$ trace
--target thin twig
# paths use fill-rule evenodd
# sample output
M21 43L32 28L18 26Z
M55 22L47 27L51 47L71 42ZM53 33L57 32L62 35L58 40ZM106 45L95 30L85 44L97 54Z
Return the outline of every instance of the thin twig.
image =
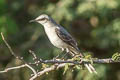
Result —
M43 70L39 72L38 71L38 76L40 76L46 73L60 68L64 67L67 63L63 63L58 65L56 65L58 66L54 65L48 68L46 68ZM69 65L73 65L75 64L71 64Z
M1 33L2 39L8 48L11 54L16 58L24 62L26 64L23 64L19 66L8 68L2 71L0 71L0 73L8 72L10 70L17 69L25 67L29 68L33 73L33 75L37 75L37 71L31 66L28 64L30 63L28 63L25 61L24 61L23 57L21 57L15 54L10 45L8 44L3 35L1 31ZM34 79L29 79L32 80Z
M115 61L111 58L107 58L105 59L93 59L93 63L99 64L103 63L104 64L110 63L108 64L113 63L120 63L120 60Z
M61 63L63 64L54 65L48 68L46 68L43 70L37 73L37 76L36 76L35 74L33 77L30 78L33 80L36 78L38 78L36 77L39 76L43 75L49 72L53 71L57 69L59 69L65 66L67 63ZM71 65L72 65L72 64L71 63Z
M33 73L33 75L36 79L37 75L37 72L34 68L27 64L26 65ZM29 80L35 80L31 78L30 78Z
M34 63L32 64L35 64L37 67L39 63L40 65L40 63L42 60L43 59L39 59L35 53L33 52L35 51L29 50L29 53L32 54ZM31 64L30 62L29 64Z
M33 52L35 51L29 50L29 53L31 53L33 57L33 59L37 59L37 57L35 53Z
M0 73L4 73L10 71L10 70L19 69L25 67L29 68L33 73L32 77L28 80L33 80L37 78L37 77L49 72L63 67L68 63L69 63L69 65L73 66L74 65L78 65L86 63L92 63L90 61L83 58L80 59L80 61L76 61L68 59L69 60L55 59L49 60L45 60L39 59L33 51L29 50L29 51L32 55L33 57L34 63L29 63L25 61L24 61L23 57L21 57L14 53L14 52L11 47L7 42L4 37L2 33L1 32L2 39L8 48L11 54L16 58L24 62L24 64L14 67L6 68L5 70L1 71L0 72ZM120 63L120 60L115 61L111 58L103 59L92 58L91 61L96 64L98 64L105 63L103 64L108 63ZM50 63L54 64L50 67L44 69L44 70L38 72L30 65L37 65L42 63L46 63L44 64Z
M10 70L19 69L27 66L24 64L19 66L7 68L5 70L1 71L0 72L0 73L4 73L10 71Z
M23 60L23 57L17 56L14 52L11 47L7 42L4 37L2 32L1 31L2 40L3 40L5 44L8 48L11 54L16 58L20 60Z

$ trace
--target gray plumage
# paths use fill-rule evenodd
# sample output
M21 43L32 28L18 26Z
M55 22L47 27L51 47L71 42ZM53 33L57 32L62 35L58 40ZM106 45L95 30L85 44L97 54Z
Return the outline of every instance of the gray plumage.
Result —
M52 18L45 14L43 14L41 15L34 20L29 21L32 22L37 22L43 25L46 33L51 43L58 48L62 49L62 51L65 50L71 54L73 55L71 56L80 55L82 58L83 56L80 52L80 51L77 46L77 43L73 37L60 25L55 22ZM88 69L90 73L94 72L97 73L91 64L84 64Z

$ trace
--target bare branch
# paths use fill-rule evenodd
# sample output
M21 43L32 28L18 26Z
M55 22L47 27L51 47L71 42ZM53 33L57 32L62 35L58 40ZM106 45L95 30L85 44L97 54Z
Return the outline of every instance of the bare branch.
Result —
M39 76L43 75L47 73L55 70L63 67L67 64L65 63L60 64L56 65L56 64L48 68L46 68L43 70L37 73L37 75L35 75L29 79L32 80L33 80ZM71 65L72 65L72 64L71 63Z
M108 64L113 63L120 63L120 60L115 61L111 58L107 58L105 59L93 59L93 63L99 64L104 63L105 64L110 63Z
M7 68L5 70L1 71L0 72L0 73L4 73L10 71L10 70L19 69L25 67L29 68L33 73L34 77L37 77L37 73L36 70L29 65L28 64L24 64L19 66ZM34 79L29 79L32 80Z
M27 64L26 65L33 73L33 77L37 78L35 77L37 77L37 72L34 68ZM31 78L30 78L29 80L35 80Z
M0 73L4 73L10 71L10 70L19 69L27 66L24 64L19 66L7 68L5 70L1 71L0 72Z
M35 53L33 52L35 51L29 50L29 53L31 53L34 59L37 59L37 57Z
M17 56L14 52L11 47L7 42L4 37L3 33L1 31L2 40L3 40L5 44L8 48L10 52L14 57L18 59L23 60L23 57Z
M91 63L92 60L93 63L98 64L100 64L105 63L103 64L112 63L120 63L120 60L113 60L112 58L100 59L95 58L91 58L91 62L90 60L82 58L81 57L79 61L77 60L68 59L68 60L59 59L45 60L39 59L33 51L29 50L29 54L30 52L33 58L34 63L33 61L33 63L29 63L25 61L24 61L23 57L21 57L14 53L14 52L11 47L5 39L2 33L1 32L2 40L3 40L5 44L8 48L11 54L16 58L24 62L24 64L14 67L6 68L5 70L1 71L0 72L0 73L4 73L10 71L10 70L19 69L25 67L29 68L33 73L32 77L28 80L33 80L37 78L37 77L49 72L63 67L68 63L69 63L69 66L78 65L86 63ZM49 63L54 64L52 66L44 69L44 70L38 72L30 65L35 65L37 66L42 63L47 64Z
M48 68L46 68L43 70L39 72L36 72L36 70L34 68L27 64L25 64L15 67L8 68L3 71L0 71L0 73L4 73L9 71L12 70L21 68L26 67L27 67L33 72L33 76L28 80L33 80L39 76L43 75L47 73L55 70L63 67L64 67L68 62L70 66L71 64L71 66L85 63L88 63L88 61L84 61L80 63L77 61L70 61L56 60L47 60L40 62L43 63L57 63ZM92 61L95 63L99 63L97 64L106 63L120 63L120 61L115 61L117 62L114 61L110 58L106 59L96 59Z
M81 62L75 61L70 61L56 60L44 60L46 61L41 61L41 63L58 63L56 66L56 64L48 68L46 68L43 70L39 72L35 75L32 77L31 76L31 80L35 80L34 79L38 77L36 76L40 76L52 71L56 70L57 69L65 67L65 66L68 62L70 67L70 64L72 66L77 64L90 63L88 61L84 61L80 63ZM101 64L102 63L120 63L120 61L114 61L110 58L106 59L93 59L93 63Z
M59 59L53 60L54 59L50 60L42 60L38 61L37 65L38 64L45 63L45 64L50 63L54 63L52 64L59 63L57 64L65 63L69 63L78 65L86 63L91 63L90 61L83 58L81 58L81 61L67 60L63 60ZM113 58L100 59L95 59L97 58L93 59L95 58L91 59L93 62L93 63L98 64L100 64L105 63L103 64L108 63L120 63L120 61L115 61L111 59ZM35 64L37 63L30 63L34 65Z
M22 59L24 58L22 57L21 57L15 54L12 49L10 45L8 44L3 35L1 31L1 33L2 39L8 48L11 54L16 58L24 62L26 64L23 64L19 66L8 68L2 71L0 71L0 73L4 73L9 71L12 70L21 68L26 67L30 69L33 73L33 75L36 75L37 73L35 69L31 66L30 67L29 63L28 63ZM33 55L34 57L36 56L34 55ZM32 80L32 79L31 78L31 80Z
M61 68L65 66L67 64L65 63L61 63L63 64L55 65L54 65L48 68L46 68L42 71L38 72L38 76L40 76L48 72ZM74 64L69 64L72 65Z

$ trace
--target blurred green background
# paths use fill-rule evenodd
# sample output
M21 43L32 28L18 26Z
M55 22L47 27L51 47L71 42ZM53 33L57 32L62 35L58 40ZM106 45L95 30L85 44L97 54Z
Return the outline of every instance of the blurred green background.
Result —
M38 56L43 59L51 59L62 51L54 47L53 46L49 41L45 33L43 28L40 24L36 23L29 23L29 20L34 19L38 16L43 13L45 13L51 16L58 23L65 27L74 37L77 40L79 48L85 53L91 53L94 57L101 58L107 58L111 57L113 53L118 52L120 51L120 0L0 0L0 32L3 32L6 39L13 49L15 53L20 55L24 57L26 61L33 61L30 59L32 59L28 52L29 49L34 50L37 55ZM63 70L65 69L60 69L56 71L53 71L36 79L37 80L120 80L120 65L118 64L97 64L95 65L94 65L98 73L98 75L91 74L86 70L76 70L72 71L71 69L69 70L63 75ZM22 64L19 60L15 59L11 54L8 49L3 42L0 36L0 70L2 70L8 67L10 67ZM28 69L24 68L23 69L13 70L3 74L0 74L0 80L28 80L30 77L31 72Z

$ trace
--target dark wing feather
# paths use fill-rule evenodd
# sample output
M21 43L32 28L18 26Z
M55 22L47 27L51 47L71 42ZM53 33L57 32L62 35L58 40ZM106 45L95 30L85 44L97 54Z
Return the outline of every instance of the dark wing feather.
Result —
M57 35L58 35L59 38L72 47L76 49L77 47L77 42L73 39L71 35L65 31L61 30L60 28L56 28L55 30Z

